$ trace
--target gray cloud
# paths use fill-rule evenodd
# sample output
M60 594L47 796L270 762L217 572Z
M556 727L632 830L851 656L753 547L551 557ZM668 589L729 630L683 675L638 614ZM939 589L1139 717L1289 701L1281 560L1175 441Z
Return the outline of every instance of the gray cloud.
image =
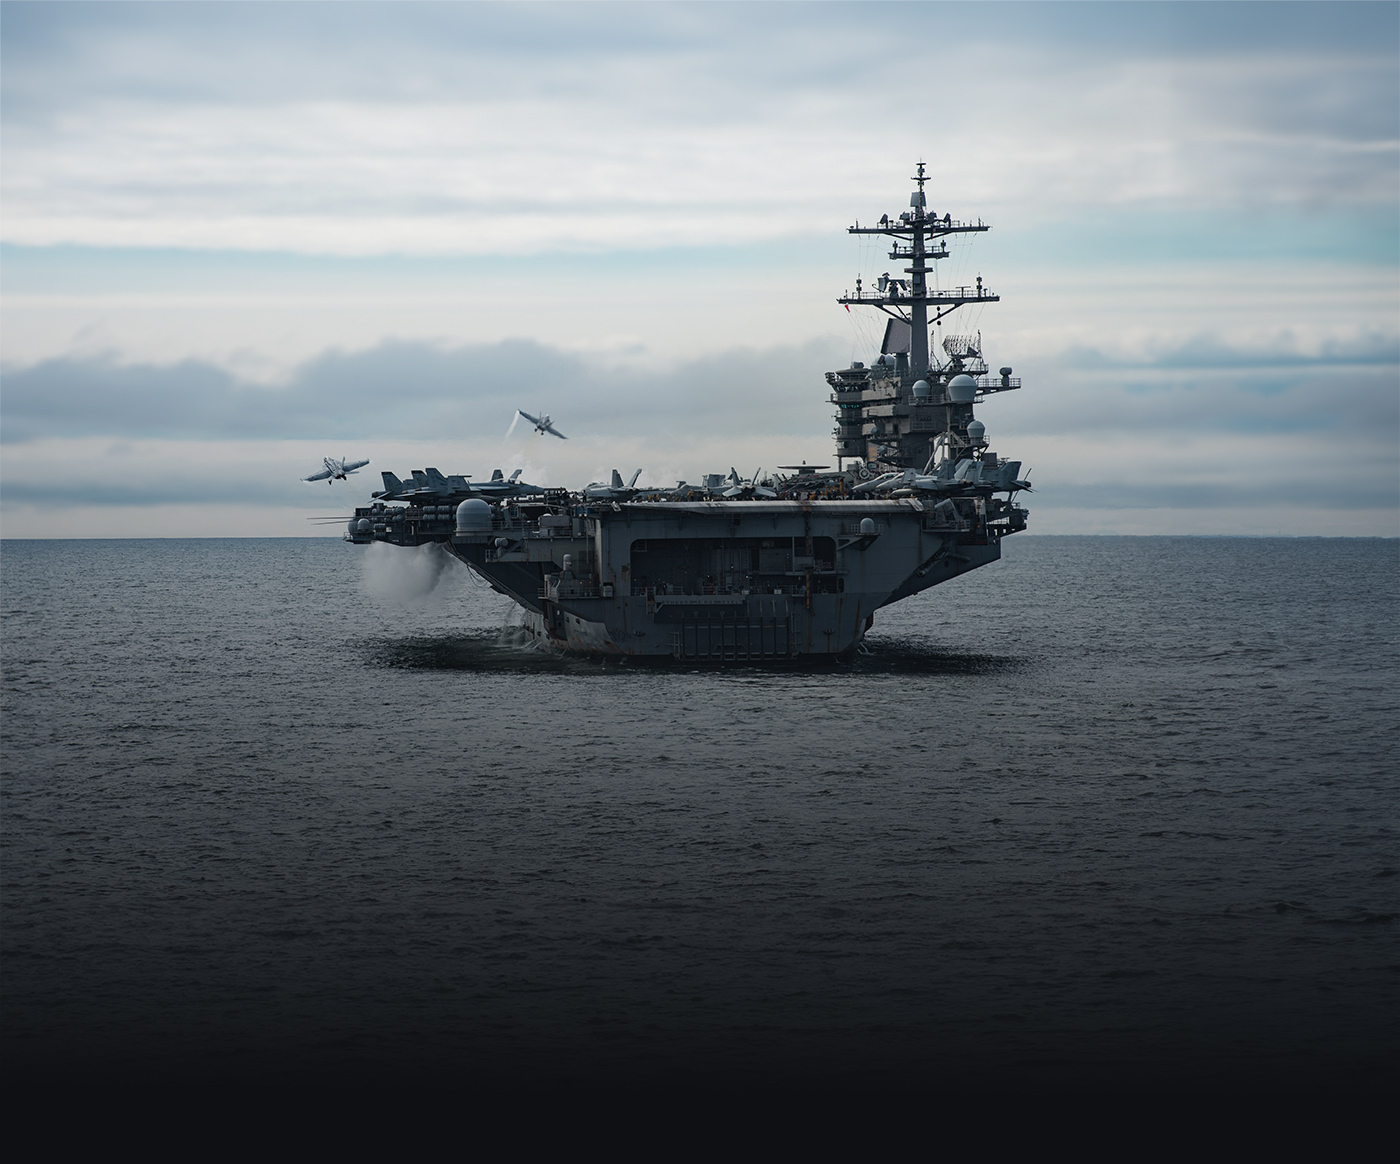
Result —
M891 18L898 18L901 35L913 43L955 37L962 46L1043 49L1060 60L1097 62L1108 52L1120 59L1256 57L1289 52L1392 59L1398 24L1394 5L1363 3L1262 3L1186 5L1176 3L840 4L731 5L537 4L359 4L330 9L317 3L246 4L6 3L3 12L6 113L118 94L172 100L280 101L352 93L412 101L446 96L551 91L567 98L603 64L645 58L680 67L718 56L722 80L765 78L773 87L855 85L851 67L867 51L884 60ZM544 60L556 62L552 68L521 68ZM58 69L62 84L44 82Z
M1097 349L1077 348L1066 353L1065 362L1079 367L1128 369L1142 368L1211 370L1232 369L1304 369L1334 367L1400 367L1400 334L1371 330L1357 335L1327 338L1314 350L1301 350L1291 335L1283 333L1271 345L1226 343L1217 335L1198 335L1175 340L1171 345L1143 357L1129 359Z
M609 466L644 466L650 483L743 460L745 471L772 458L823 455L830 447L831 410L821 372L844 363L845 351L825 343L724 353L645 373L524 340L453 348L401 341L358 353L333 352L307 362L281 388L260 387L208 363L126 365L111 359L55 360L6 371L1 419L6 447L3 498L11 530L19 514L180 504L268 515L295 511L283 533L307 527L303 515L340 513L365 498L383 468L400 472L433 463L450 472L525 465L528 479L577 486ZM1400 394L1392 343L1362 338L1336 349L1340 364L1296 352L1202 341L1131 361L1083 351L1035 367L1026 388L979 409L999 452L1035 468L1036 493L1027 500L1039 523L1071 511L1102 511L1107 523L1144 521L1111 515L1150 511L1175 528L1205 528L1227 511L1238 529L1294 528L1299 512L1312 514L1300 531L1388 532L1394 526L1399 478ZM304 485L299 480L325 452L374 457L373 466L346 486ZM505 443L504 428L516 406L549 410L573 439L563 445L521 432ZM1210 367L1196 367L1182 353L1208 351Z
M51 475L44 479L5 480L0 492L6 506L65 507L145 507L176 503L195 505L235 504L251 508L286 505L290 491L287 482L262 479L243 473L231 477L216 472L202 477L174 473L165 480L130 482L110 477L99 482L74 479L65 475L60 466L54 466ZM349 490L327 496L319 502L327 515L336 515L365 500L361 495L349 496ZM101 530L94 530L90 536L101 536Z
M357 353L332 352L301 365L283 387L248 384L224 368L194 360L168 365L127 365L111 359L56 359L4 373L0 430L6 443L95 436L204 440L418 440L451 433L463 438L502 433L516 407L552 412L566 430L588 438L651 441L660 446L789 435L825 444L832 419L823 372L845 363L844 347L832 341L721 354L677 363L661 372L618 367L527 340L450 348L426 343L395 342ZM1250 438L1311 432L1335 445L1376 450L1392 463L1400 426L1400 354L1389 336L1365 336L1314 354L1230 346L1210 336L1163 351L1154 359L1124 360L1083 348L1059 360L1040 361L1025 390L986 405L982 417L998 436L1099 433L1128 445L1205 432Z
M258 248L327 253L501 253L537 248L690 244L801 233L828 222L869 188L871 160L930 154L942 191L991 211L1017 202L1063 218L1068 209L1177 200L1188 204L1319 206L1393 204L1400 99L1393 5L895 5L561 5L62 5L4 5L3 116L7 237L30 243ZM982 54L1000 66L996 85L929 85L930 127L911 130L890 117L890 19L906 39L936 46L952 36L971 60Z
M1214 334L1180 340L1154 352L1131 355L1082 346L1037 359L1026 390L988 405L981 418L999 434L1086 435L1134 446L1205 433L1234 435L1247 440L1272 435L1313 433L1331 449L1367 450L1393 466L1400 451L1400 344L1392 333L1367 332L1348 338L1327 338L1312 351L1303 350L1286 332L1272 345L1228 342Z
M1288 480L1273 474L1253 480L1248 476L1229 482L1115 480L1092 483L1042 483L1028 500L1029 506L1121 510L1144 509L1224 509L1253 507L1271 511L1293 508L1394 512L1397 500L1394 489L1378 489L1373 474L1357 474L1350 478L1324 472L1303 472Z
M224 368L193 360L171 365L131 365L108 359L57 359L5 373L0 433L9 444L51 437L130 436L203 440L316 438L360 440L368 437L418 439L444 432L479 435L482 424L504 430L515 408L552 411L566 428L588 433L647 433L661 439L700 434L727 435L819 431L827 426L823 371L842 362L829 342L751 352L735 351L682 363L661 374L614 368L529 341L449 348L423 343L389 343L361 353L330 353L301 366L286 386L268 387L243 382Z
M1387 449L1393 459L1400 427L1400 374L1394 367L1386 370L1313 369L1303 374L1282 377L1272 372L1238 369L1230 375L1204 374L1166 378L1102 373L1077 379L1063 371L1044 375L1043 382L1014 402L988 404L982 418L1000 434L1081 435L1090 433L1128 446L1149 444L1199 433L1230 434L1246 439L1275 434L1316 434L1321 442L1340 453L1342 446Z
M977 244L1009 277L1032 261L1078 273L1099 263L1140 272L1142 287L1090 300L1058 289L1021 317L1029 338L1013 353L1028 389L984 410L1002 452L1061 450L1037 505L1211 508L1240 503L1364 507L1361 496L1392 497L1400 416L1393 294L1374 272L1395 267L1400 10L1394 4L483 5L64 5L0 4L0 104L7 236L40 249L9 249L5 277L12 366L4 369L0 435L21 476L4 484L7 503L147 505L162 497L161 470L88 447L90 484L68 490L30 471L72 440L127 436L189 443L181 498L295 505L303 447L269 468L273 441L328 442L325 451L387 454L387 442L476 441L470 456L485 465L514 406L550 410L580 436L539 470L592 473L591 460L625 455L661 474L736 447L828 449L831 417L821 373L851 355L833 340L735 351L829 330L829 316L794 312L793 252L804 247L810 278L828 278L811 254L836 224L892 209L910 157L933 161L939 206L1013 227ZM929 115L915 128L889 115L895 88L909 84L890 52L894 24L903 40L992 68L959 75L944 65L916 81ZM1273 259L1282 295L1268 281L1163 291L1163 264ZM655 324L660 315L714 355L645 373L565 349L661 354L678 341ZM451 337L318 355L272 388L228 369L280 368L339 343L360 349L387 336ZM239 466L236 482L199 476L205 454ZM1150 481L1113 469L1139 452L1157 457ZM1191 471L1160 457L1164 444L1196 442ZM1353 476L1308 477L1303 449ZM1343 262L1368 266L1368 278L1325 275ZM1033 234L1050 222L1065 241L1058 249ZM555 341L474 343L513 333ZM732 304L762 324L740 331ZM381 257L295 261L288 254Z

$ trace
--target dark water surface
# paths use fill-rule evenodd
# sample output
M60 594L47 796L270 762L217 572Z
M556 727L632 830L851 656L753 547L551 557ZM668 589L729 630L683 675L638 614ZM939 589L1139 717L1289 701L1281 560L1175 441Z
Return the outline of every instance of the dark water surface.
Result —
M796 1081L1049 1080L1394 1085L1400 1033L1400 854L1396 841L1400 557L1395 540L1049 538L1014 537L1003 561L880 613L865 658L797 672L613 666L531 650L503 629L510 605L433 554L318 540L4 542L3 548L3 1029L8 1073L121 1072L312 1078Z

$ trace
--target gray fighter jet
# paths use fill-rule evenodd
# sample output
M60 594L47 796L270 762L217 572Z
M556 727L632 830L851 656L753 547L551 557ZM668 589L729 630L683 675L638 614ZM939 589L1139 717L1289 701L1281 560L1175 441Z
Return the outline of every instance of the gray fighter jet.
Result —
M410 482L401 481L393 472L381 471L384 489L373 493L374 498L385 501L406 501L427 504L451 504L474 495L473 488L467 479L467 475L456 475L444 476L437 468L429 467L424 470L412 470Z
M478 483L472 486L473 493L478 496L495 499L534 495L542 495L546 492L543 488L518 481L523 469L516 469L508 478L503 478L502 470L495 469L489 482Z
M456 474L445 476L434 467L423 470L412 470L410 481L405 481L388 471L381 472L384 488L372 494L379 501L398 501L423 505L454 505L464 500L476 497L495 500L523 496L545 494L545 489L518 481L522 470L517 469L507 480L497 468L488 482L471 483L467 475Z
M592 482L584 488L583 493L586 500L595 501L628 501L640 491L634 487L642 471L638 469L629 482L625 486L618 470L613 469L611 475L611 483Z
M352 474L370 463L368 459L357 461L349 461L347 457L337 460L326 456L323 460L324 469L301 480L308 482L325 480L329 483L335 479L346 480Z
M545 414L540 417L536 417L522 410L517 409L517 415L531 422L534 426L535 433L541 435L547 432L562 439L568 438L552 426L550 415Z
M749 480L742 479L735 468L731 467L730 475L726 480L727 486L721 494L726 499L747 498L775 499L778 495L771 487L771 480L765 483L762 478L763 469L759 468Z

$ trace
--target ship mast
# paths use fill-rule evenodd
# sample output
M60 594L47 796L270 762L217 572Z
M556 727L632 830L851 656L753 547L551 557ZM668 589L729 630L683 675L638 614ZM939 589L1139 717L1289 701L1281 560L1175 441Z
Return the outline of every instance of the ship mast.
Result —
M986 232L990 227L981 221L961 221L929 211L926 198L926 164L918 164L909 210L893 218L884 214L874 226L849 226L849 234L887 236L891 241L890 258L905 261L902 278L882 274L874 287L865 288L858 276L854 295L847 293L837 303L873 307L890 317L880 354L870 368L859 362L825 377L834 390L830 400L837 406L835 435L838 458L851 457L865 463L866 470L894 468L928 472L935 466L939 449L956 449L956 455L940 462L950 472L958 461L971 459L993 465L995 455L986 449L985 427L975 420L973 405L991 394L1021 387L1010 367L1001 367L999 377L988 376L979 336L947 336L942 345L947 361L930 351L929 328L960 307L999 301L977 275L974 286L931 290L929 276L937 260L948 256L947 236Z
M928 215L925 196L926 164L920 160L913 180L919 188L910 195L911 210L900 215L895 221L884 215L876 227L861 227L858 223L847 229L850 234L888 235L894 242L889 258L910 260L911 265L902 269L910 277L909 281L891 280L874 294L864 292L858 283L856 296L842 296L837 303L873 306L910 327L910 372L916 377L923 377L930 369L928 328L964 304L998 302L999 297L985 290L979 275L975 288L962 287L944 292L929 292L927 276L933 269L928 263L948 256L946 242L930 248L929 242L956 234L984 232L991 228L979 220L975 223L955 221L946 213L942 218Z

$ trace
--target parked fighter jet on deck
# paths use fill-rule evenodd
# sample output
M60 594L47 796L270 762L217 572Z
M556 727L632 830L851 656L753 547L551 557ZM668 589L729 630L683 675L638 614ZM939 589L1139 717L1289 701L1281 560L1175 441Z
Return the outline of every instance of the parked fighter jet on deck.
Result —
M518 480L523 470L517 468L508 479L503 477L501 469L494 469L491 481L474 483L472 489L476 495L493 498L509 498L534 495L544 495L545 489Z
M595 501L628 501L640 491L634 487L643 470L639 469L625 485L618 470L612 469L611 484L596 482L591 483L584 488L583 493L586 500Z
M345 458L338 460L328 457L323 459L324 470L302 479L307 482L325 480L329 483L334 479L347 480L349 476L370 463L368 459L352 462Z
M384 488L373 492L372 496L379 502L401 501L416 505L455 505L469 498L485 498L496 500L545 494L546 489L519 481L522 470L517 468L507 479L500 469L495 469L489 482L471 482L468 475L443 475L437 468L429 467L424 470L412 470L411 479L406 481L387 471L382 472Z
M531 422L535 427L535 433L541 435L547 432L561 439L567 439L567 437L552 426L550 415L545 414L538 418L522 410L517 409L517 415Z
M724 480L728 487L723 490L722 496L727 499L741 498L746 499L773 499L778 496L773 488L771 479L765 482L762 478L762 468L756 470L752 477L746 480L739 476L736 468L731 467L730 476Z
M385 488L373 492L372 496L383 501L399 500L423 504L454 504L472 495L472 488L466 475L456 475L444 476L437 468L429 467L425 470L413 470L409 481L400 480L395 474L387 471L380 472Z

